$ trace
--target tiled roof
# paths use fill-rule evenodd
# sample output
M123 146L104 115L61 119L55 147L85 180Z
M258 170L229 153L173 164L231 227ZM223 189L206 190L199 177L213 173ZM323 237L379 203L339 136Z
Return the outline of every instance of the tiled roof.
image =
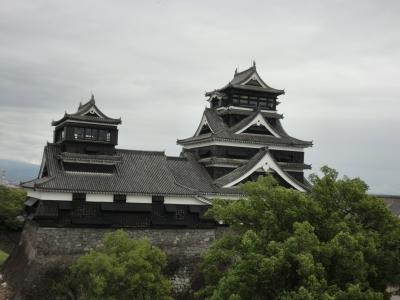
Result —
M53 121L51 125L56 126L66 120L81 121L92 122L108 124L116 125L121 124L121 119L107 119L90 116L77 116L69 114L66 113L62 118L56 121Z
M230 127L229 131L232 133L234 133L239 130L241 129L253 121L260 112L258 111L253 111L252 114L249 115L243 119L239 122L234 125L235 126Z
M85 154L75 153L63 152L58 156L62 161L73 162L89 163L108 164L116 164L121 161L122 157L118 155L95 155Z
M233 88L265 92L279 95L284 94L284 90L275 89L267 85L260 77L257 72L255 65L241 72L235 72L233 79L226 85L223 87L210 92L206 92L206 96L209 96L216 92L221 92L229 88ZM251 78L254 74L258 75L262 83L265 87L261 87L249 85L243 85L247 80Z
M216 113L221 116L228 114L232 114L243 115L247 116L253 114L256 109L252 110L243 109L239 108L231 107L227 107L225 108L216 110ZM274 119L282 119L283 115L272 111L268 111L262 110L260 112L264 117Z
M56 126L64 121L68 119L68 120L83 121L94 122L117 125L122 123L120 118L117 119L111 118L106 115L97 107L95 103L94 97L92 94L92 98L86 103L82 105L81 103L79 106L77 112L70 114L65 113L63 117L57 121L53 121L51 125ZM94 108L99 115L100 117L85 115L91 108Z
M264 157L268 150L266 149L261 149L258 153L251 158L247 163L235 169L231 172L219 178L214 181L215 184L221 187L232 182L236 180L248 172Z
M215 110L210 108L206 108L204 112L205 115L207 119L209 125L213 132L215 133L228 130L228 126L224 123L221 117L217 114Z
M55 144L48 144L45 148L45 159L49 177L41 178L21 184L24 187L42 190L70 192L101 193L138 194L161 195L174 195L178 196L193 195L208 195L213 196L238 194L238 192L230 189L221 189L212 184L212 179L203 167L191 157L167 157L163 152L147 151L125 150L117 150L116 155L121 156L121 161L115 165L115 172L111 174L102 174L78 172L67 172L63 170L59 155L61 154L60 147Z
M300 140L287 136L283 136L279 138L272 136L267 135L247 134L234 134L225 132L225 133L212 134L212 133L203 134L198 136L180 140L177 141L178 144L184 145L191 144L195 144L201 142L208 142L217 141L242 143L259 144L267 146L292 146L301 148L304 147L308 147L312 146L312 142L304 141Z
M250 134L235 134L236 131L250 123L260 112L256 110L238 123L230 128L226 125L214 109L206 108L205 113L210 126L213 132L199 135L184 139L178 140L177 143L182 145L189 144L193 144L201 142L220 141L236 142L243 143L262 144L266 146L275 145L286 146L309 147L313 145L311 141L305 141L289 136L283 128L279 120L276 120L276 125L272 126L281 137L277 137L268 135ZM269 122L266 118L265 122Z
M181 186L189 189L196 192L197 191L204 193L219 193L219 189L214 185L211 178L203 166L198 163L191 153L185 153L185 157L167 157L167 165L174 178L176 183Z

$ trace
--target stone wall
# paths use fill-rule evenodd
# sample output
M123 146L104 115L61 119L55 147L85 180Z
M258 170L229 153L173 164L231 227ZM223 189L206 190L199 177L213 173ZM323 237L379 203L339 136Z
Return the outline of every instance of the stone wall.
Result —
M0 231L0 250L10 253L15 246L18 245L19 239L20 239L21 231L1 230Z
M78 257L91 249L96 249L102 245L102 238L105 233L113 231L113 229L89 228L49 228L41 227L32 222L25 225L19 245L13 252L3 269L4 274L9 283L15 289L16 295L13 299L53 299L48 293L52 280L61 277L65 269ZM198 275L196 271L196 266L199 261L201 254L205 252L214 240L222 234L224 228L204 229L130 229L125 229L130 237L135 238L147 237L153 245L158 246L167 253L168 259L167 274L172 281L175 295L177 299L190 299L190 292L198 280Z

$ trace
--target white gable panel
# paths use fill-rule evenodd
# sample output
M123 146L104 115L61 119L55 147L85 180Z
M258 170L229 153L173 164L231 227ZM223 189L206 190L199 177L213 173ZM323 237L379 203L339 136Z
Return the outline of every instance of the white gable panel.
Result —
M241 133L253 125L259 126L263 126L267 129L276 137L280 138L280 136L265 119L262 115L260 112L252 121L241 129L234 133L238 134Z
M293 187L299 191L304 192L305 192L305 189L298 184L293 180L284 172L270 155L269 153L266 153L264 157L255 165L247 172L237 179L222 187L226 188L231 187L237 184L249 176L260 168L263 168L264 171L267 172L271 169L275 171L277 173L288 183Z

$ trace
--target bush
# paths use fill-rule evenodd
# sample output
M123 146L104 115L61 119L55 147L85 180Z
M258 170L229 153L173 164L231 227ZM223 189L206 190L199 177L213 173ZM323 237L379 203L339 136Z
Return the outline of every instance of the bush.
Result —
M400 286L400 220L387 209L384 202L367 194L367 185L359 179L344 178L339 180L335 170L323 167L324 177L312 176L313 189L309 195L280 187L272 177L260 177L257 182L250 182L241 186L248 198L237 201L216 201L210 212L215 218L230 225L231 230L226 233L223 238L215 242L205 255L201 267L204 275L205 286L197 295L211 299L269 299L273 300L334 299L365 299L374 300L391 298L386 289L390 286Z
M5 187L0 185L0 228L8 230L17 230L21 228L23 222L17 219L18 216L23 214L24 202L26 197L26 193L23 189Z
M82 256L70 267L69 272L64 282L56 285L56 292L64 299L78 299L93 300L102 299L113 300L136 299L144 300L148 299L167 300L172 299L170 295L171 286L169 281L164 277L162 273L167 263L166 256L161 250L151 245L146 239L138 240L130 239L123 230L119 230L114 233L106 234L103 240L104 246L97 250L92 250L87 254Z

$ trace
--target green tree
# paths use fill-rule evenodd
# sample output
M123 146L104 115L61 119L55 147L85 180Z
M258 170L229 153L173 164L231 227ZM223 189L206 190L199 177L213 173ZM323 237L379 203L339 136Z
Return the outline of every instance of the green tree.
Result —
M24 206L24 202L26 197L26 193L23 189L11 188L0 185L0 229L15 230L20 229L22 225L22 221L16 218L23 213Z
M281 187L271 176L260 177L257 182L247 183L241 186L247 197L238 201L217 200L210 212L215 218L228 224L230 228L221 239L216 241L204 256L201 266L205 282L204 288L198 292L198 296L213 300L266 299L294 300L321 299L349 299L364 300L389 299L390 295L386 291L387 286L400 286L400 220L388 210L383 201L367 194L367 185L359 179L339 178L336 171L327 167L322 167L323 177L312 175L313 188L309 195Z
M129 299L148 300L146 299L167 300L172 299L170 295L171 286L169 281L163 276L162 272L165 267L167 262L165 253L153 246L145 239L138 240L130 239L126 233L122 230L118 230L114 233L110 233L106 234L103 240L103 246L97 250L93 250L82 256L70 267L69 272L64 281L56 286L56 291L64 299L105 300L120 300Z

